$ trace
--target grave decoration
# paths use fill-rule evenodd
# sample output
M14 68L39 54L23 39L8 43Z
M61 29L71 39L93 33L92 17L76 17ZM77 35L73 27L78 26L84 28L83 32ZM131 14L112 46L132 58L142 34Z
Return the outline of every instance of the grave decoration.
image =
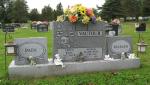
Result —
M10 78L39 78L46 77L54 75L60 75L71 74L87 72L102 71L108 71L133 68L138 68L140 65L140 59L136 57L136 56L132 51L131 38L129 37L115 36L107 36L106 30L110 29L110 28L109 24L103 21L98 21L94 23L92 21L92 16L94 15L91 9L89 10L83 6L79 4L67 9L65 13L66 15L61 16L57 21L51 22L51 27L53 30L53 53L52 57L48 61L47 50L47 43L46 38L18 38L14 41L17 46L17 55L10 65L9 68L9 72ZM70 21L69 19L70 16Z
M146 52L146 47L147 49L148 44L147 44L143 41L139 42L141 43L137 43L138 48L138 52Z
M78 4L71 7L69 7L64 11L64 15L63 15L57 17L57 21L60 22L68 21L72 23L76 23L79 22L85 24L87 24L91 22L92 23L96 23L96 21L101 21L101 18L99 17L96 18L95 14L94 13L92 8L87 8L80 4Z

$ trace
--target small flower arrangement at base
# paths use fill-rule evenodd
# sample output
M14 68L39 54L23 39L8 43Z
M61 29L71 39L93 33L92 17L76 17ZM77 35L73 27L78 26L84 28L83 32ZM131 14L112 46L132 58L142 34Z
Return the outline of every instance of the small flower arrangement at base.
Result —
M77 4L71 7L68 7L66 10L65 8L64 15L58 16L57 19L58 22L69 21L69 22L74 23L80 22L84 24L88 24L89 22L94 23L98 22L96 21L101 21L101 17L97 17L97 19L93 11L93 9L89 8L87 8L81 5L81 4Z

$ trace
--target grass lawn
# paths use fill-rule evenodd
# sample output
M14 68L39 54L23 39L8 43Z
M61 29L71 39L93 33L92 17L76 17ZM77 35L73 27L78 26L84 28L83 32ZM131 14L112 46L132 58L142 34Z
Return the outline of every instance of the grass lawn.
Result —
M86 73L61 76L57 76L41 79L22 80L8 80L7 77L5 70L4 55L4 34L1 30L0 33L0 85L150 85L150 50L148 46L146 53L140 53L138 57L141 59L141 67L137 69L133 69L125 70L114 72L100 72ZM11 41L15 38L34 37L47 37L48 41L48 52L49 58L52 54L52 46L53 40L52 35L52 31L47 32L43 33L42 32L40 33L36 32L36 30L30 30L30 28L26 29L18 29L14 32L16 33L9 33L8 38L7 36L7 41ZM138 34L135 32L134 23L129 22L127 23L123 23L122 26L122 31L121 35L130 35L132 38L133 42L133 50L136 54L137 45L136 47L136 44L138 40ZM143 33L143 36L146 43L150 45L150 23L147 23L147 32ZM9 64L14 57L10 56L7 56L7 65L9 65Z

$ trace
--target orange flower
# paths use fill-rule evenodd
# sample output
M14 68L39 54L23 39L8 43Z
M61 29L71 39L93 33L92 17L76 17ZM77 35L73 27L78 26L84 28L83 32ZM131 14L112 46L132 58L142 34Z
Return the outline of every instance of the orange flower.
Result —
M74 23L77 22L77 18L78 20L77 16L69 16L69 18L70 22Z

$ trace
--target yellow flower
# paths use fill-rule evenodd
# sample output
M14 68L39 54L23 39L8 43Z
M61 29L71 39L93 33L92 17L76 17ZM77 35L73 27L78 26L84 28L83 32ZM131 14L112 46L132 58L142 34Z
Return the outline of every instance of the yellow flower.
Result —
M64 14L68 16L70 13L71 13L69 8L68 8L64 10Z
M86 15L86 7L82 6L81 6L77 9L79 9L79 13L82 15Z
M83 16L82 23L84 24L88 24L90 20L91 19L87 16Z
M65 19L63 15L59 16L57 16L57 20L55 21L59 22L63 22Z
M96 21L102 21L100 16L96 18Z
M76 14L77 13L77 9L74 5L73 7L71 7L70 11L72 15Z

